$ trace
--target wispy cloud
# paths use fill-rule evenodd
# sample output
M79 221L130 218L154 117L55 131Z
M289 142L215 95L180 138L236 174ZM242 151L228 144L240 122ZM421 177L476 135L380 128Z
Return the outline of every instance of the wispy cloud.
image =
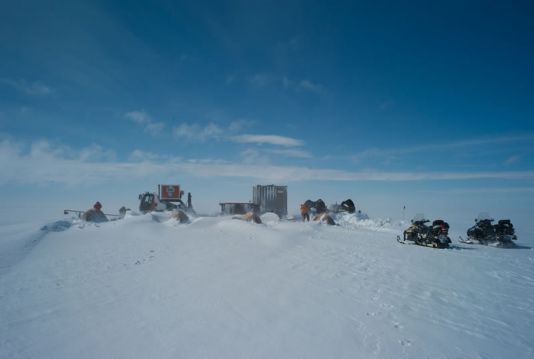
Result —
M509 165L511 165L519 163L521 160L521 156L517 155L515 155L508 157L504 162L504 164Z
M310 153L301 149L290 148L278 149L267 149L250 148L243 150L240 154L243 163L250 164L271 164L273 161L282 157L293 158L307 159L312 157Z
M271 150L266 150L266 152L273 154L287 157L298 158L311 158L312 156L310 153L304 150L300 149L269 149Z
M249 79L250 84L255 87L260 88L266 87L269 86L276 84L281 84L283 80L283 78L275 76L271 74L258 73L251 76Z
M116 159L116 154L113 150L105 149L101 146L96 144L93 144L81 150L79 156L80 161L98 161L103 160L108 161L112 161Z
M254 164L258 165L259 164L266 165L264 164L269 164L271 163L270 158L266 156L260 151L256 149L250 148L247 149L242 151L240 154L241 159L243 164L249 165Z
M234 74L228 74L225 79L225 84L227 85L231 85L235 82L236 78L236 75Z
M166 159L165 157L151 152L144 151L137 149L130 154L129 159L130 161L135 162L154 161L159 160Z
M144 127L145 132L147 132L153 135L157 135L161 133L165 127L165 124L162 122L157 122L153 120L149 114L144 111L132 111L125 114L126 118L135 123Z
M225 126L211 122L205 125L194 123L182 123L173 129L173 132L176 137L190 141L194 141L203 142L209 140L216 140L227 141L236 143L262 145L269 145L287 147L303 146L304 142L300 140L284 136L277 135L247 134L240 134L238 133L250 125L250 121L242 120L236 120ZM293 151L293 155L298 156L302 156L304 152ZM291 155L288 151L287 155Z
M43 96L48 95L53 93L53 90L48 86L38 81L30 82L24 79L20 80L14 80L2 78L0 79L0 83L10 86L15 89L28 95L37 96Z
M209 140L227 140L232 136L237 134L247 128L251 126L254 121L246 119L237 119L226 124L218 124L217 118L222 117L219 111L208 113L208 117L214 119L207 124L191 123L182 123L173 128L173 133L176 137L190 141L196 141L203 142Z
M256 88L263 88L273 86L282 88L286 90L292 90L298 92L308 92L320 95L326 93L326 88L322 85L308 79L303 79L299 80L291 79L286 76L280 76L268 73L259 73L249 77L249 83Z
M173 129L173 132L176 137L194 141L201 141L201 142L212 139L219 139L223 137L228 130L214 123L210 123L206 125L183 123Z
M268 144L273 145L289 147L299 146L303 145L303 141L296 139L288 137L276 135L263 135L243 134L245 135L233 136L231 139L232 141L240 143Z
M462 188L440 189L438 193L463 194L501 194L524 193L534 193L534 187L510 187L488 187L466 188ZM436 193L436 190L430 190L425 192Z
M325 88L321 85L313 82L309 80L302 80L297 84L296 88L297 90L302 91L313 92L311 93L321 94L325 93Z
M440 151L446 151L476 146L495 145L509 143L514 143L534 140L534 135L530 134L525 135L494 137L470 139L446 143L440 143L426 144L418 146L413 146L409 147L384 149L378 148L370 148L360 152L352 156L353 162L358 162L365 159L376 158L380 158L397 157L401 155Z
M265 164L218 161L186 160L178 158L168 158L155 161L146 160L151 157L139 152L133 154L129 161L106 160L84 155L85 150L77 151L61 146L55 146L46 141L41 141L25 146L4 139L0 143L0 166L4 169L0 174L0 184L12 183L29 184L58 183L72 185L84 183L98 183L129 179L134 177L141 178L149 177L156 173L161 176L182 173L193 176L215 178L225 177L240 178L250 178L260 181L276 181L284 183L299 181L379 181L397 182L402 181L447 181L492 179L509 180L534 180L534 171L456 172L401 172L369 171L350 171L322 168L311 168L300 166L281 166ZM97 152L108 153L105 149L99 148Z

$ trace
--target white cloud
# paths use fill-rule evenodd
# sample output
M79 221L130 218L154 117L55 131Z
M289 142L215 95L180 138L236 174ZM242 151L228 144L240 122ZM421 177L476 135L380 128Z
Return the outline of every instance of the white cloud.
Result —
M268 144L288 147L299 146L303 145L303 141L296 139L288 137L276 135L261 135L243 134L245 135L234 136L230 139L235 142L242 143Z
M267 155L275 155L279 157L302 158L310 158L313 156L305 150L294 148L272 149L265 149L249 148L241 152L241 157L244 163L268 163L272 162L270 157Z
M374 148L370 148L360 152L352 156L353 162L358 162L365 159L374 158L390 158L409 154L422 153L434 151L447 151L469 147L483 146L488 145L495 145L509 143L515 143L525 141L530 141L534 140L534 135L528 134L527 135L484 138L470 139L446 143L425 144L418 146L399 148L386 149Z
M504 164L509 165L516 164L520 162L521 160L521 156L517 155L512 155L514 156L511 156L504 161Z
M149 152L144 151L137 149L130 154L130 161L136 162L151 161L160 160L165 158L161 156L160 155Z
M287 157L300 158L311 158L312 156L310 153L304 150L300 149L270 149L272 150L267 150L266 152Z
M233 121L229 124L228 129L228 133L233 134L238 133L245 129L250 127L254 124L255 120L243 119L240 119Z
M154 135L161 134L165 127L165 124L161 122L156 122L154 123L150 123L146 125L145 130L145 131Z
M0 165L5 169L0 176L0 183L36 184L43 183L57 183L68 184L83 183L95 181L103 174L102 168L111 171L115 171L109 164L117 162L105 161L103 154L108 156L113 152L94 145L79 151L75 151L65 146L56 146L45 140L37 141L27 146L7 140L2 140L0 146Z
M177 173L199 177L218 178L222 177L241 178L250 178L260 181L275 181L283 183L299 181L392 181L424 181L445 180L449 181L490 179L521 180L534 180L534 171L454 172L395 172L373 171L353 171L293 166L282 166L252 163L234 163L214 160L204 161L200 160L188 161L178 158L163 158L157 161L129 161L89 160L84 154L86 150L76 151L60 146L54 146L46 141L40 141L26 147L8 140L1 140L0 145L0 167L4 168L0 175L0 183L34 184L57 183L68 185L75 185L87 183L115 183L133 178L148 178L156 173L160 176L171 176ZM131 156L139 158L146 154L140 152ZM103 153L109 152L100 148Z
M101 146L96 144L92 144L92 145L88 147L81 150L78 158L82 161L96 161L103 160L110 161L116 159L116 155L114 151L107 149L102 148Z
M478 193L487 194L497 194L528 193L534 193L534 187L479 187L477 188L462 188L440 189L439 191L440 193L461 194L471 194L475 193L480 194ZM435 193L436 191L427 191L430 192Z
M249 82L253 87L258 88L263 88L271 86L276 87L280 87L286 90L292 90L298 92L308 92L320 95L325 93L326 91L324 86L307 79L297 80L288 78L287 76L280 76L272 74L266 73L259 73L254 75L249 78Z
M269 162L267 158L264 156L262 156L261 152L255 149L246 149L240 153L241 159L244 164L258 164L260 163L264 164Z
M25 80L20 80L0 79L0 83L3 83L12 87L26 94L36 96L42 96L51 94L53 91L51 88L42 83L38 81L33 82L29 82Z
M294 86L294 82L290 80L286 77L283 77L282 80L282 86L284 89L288 89Z
M230 74L226 76L225 83L226 85L230 85L234 83L236 79L236 78L235 74Z
M132 111L125 114L126 118L135 123L144 127L144 131L153 135L159 135L164 129L166 125L162 122L158 122L154 121L149 114L144 111Z
M256 74L250 77L249 81L253 87L261 88L269 86L278 83L280 79L274 75L261 73L260 74Z
M226 130L216 124L212 123L207 124L206 126L202 126L198 124L193 124L183 123L178 126L174 128L173 132L175 136L189 140L200 141L202 142L211 139L219 139L224 135Z
M195 123L182 123L173 129L174 136L191 141L198 141L202 142L213 139L222 140L227 140L232 138L230 137L250 126L253 121L241 119L230 122L227 126L223 126L210 121L207 125L203 125Z
M323 86L316 83L314 83L308 80L303 80L299 82L297 86L297 90L304 91L313 92L311 93L321 94L325 92L325 90Z

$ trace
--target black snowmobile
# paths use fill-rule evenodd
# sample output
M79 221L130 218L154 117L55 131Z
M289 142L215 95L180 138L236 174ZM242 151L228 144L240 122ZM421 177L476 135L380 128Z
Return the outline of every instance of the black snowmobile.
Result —
M318 200L314 202L315 201L308 200L304 203L306 207L310 209L314 209L316 213L322 213L327 212L327 208L326 205L322 199L318 199Z
M346 199L348 200L342 201L339 205L337 202L334 204L330 206L330 211L334 213L340 213L345 212L351 214L355 213L356 212L356 208L354 202L350 199Z
M513 225L509 219L500 219L497 224L493 224L494 219L484 213L479 215L479 217L475 219L476 224L467 230L467 241L460 237L460 241L464 243L471 244L475 243L500 247L508 247L516 245L512 242L518 239L517 238Z
M417 245L426 246L436 248L448 248L451 241L448 236L449 224L441 219L433 220L431 227L426 224L431 220L425 219L423 215L418 215L411 221L412 225L404 231L402 240L399 235L397 237L397 241L404 244L410 242Z
M342 202L341 204L341 208L342 208L349 213L354 213L356 210L354 202L350 199L346 199L348 200Z

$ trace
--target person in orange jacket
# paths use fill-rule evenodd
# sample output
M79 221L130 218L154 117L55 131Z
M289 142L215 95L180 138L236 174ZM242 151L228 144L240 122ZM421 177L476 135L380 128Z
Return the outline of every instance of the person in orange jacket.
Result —
M300 206L300 210L303 222L308 221L310 221L309 210L308 206L305 204L301 204Z

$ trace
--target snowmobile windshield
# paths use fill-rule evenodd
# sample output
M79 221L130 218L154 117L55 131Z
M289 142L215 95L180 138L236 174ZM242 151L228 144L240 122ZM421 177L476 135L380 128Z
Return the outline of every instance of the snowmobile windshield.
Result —
M415 215L412 220L414 223L416 222L420 222L429 221L424 217L426 216L422 213L419 213Z
M477 218L477 222L478 221L488 220L493 221L493 218L490 216L488 212L483 212L479 213L479 214Z

